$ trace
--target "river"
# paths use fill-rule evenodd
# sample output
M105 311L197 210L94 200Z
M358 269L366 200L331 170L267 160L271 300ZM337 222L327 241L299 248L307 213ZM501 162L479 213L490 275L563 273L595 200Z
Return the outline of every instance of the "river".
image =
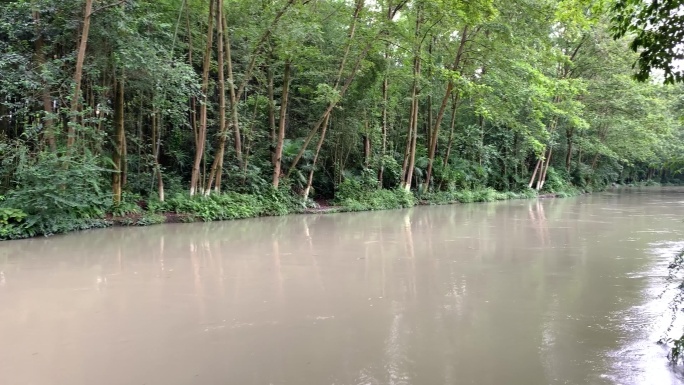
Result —
M684 189L659 188L639 190L620 190L572 198L429 207L379 212L292 216L197 224L171 224L142 228L111 228L51 237L0 243L0 384L78 385L141 384L151 385L222 384L304 385L311 384L523 384L683 384L665 362L666 349L654 343L667 327L667 295L661 298L670 259L684 244Z

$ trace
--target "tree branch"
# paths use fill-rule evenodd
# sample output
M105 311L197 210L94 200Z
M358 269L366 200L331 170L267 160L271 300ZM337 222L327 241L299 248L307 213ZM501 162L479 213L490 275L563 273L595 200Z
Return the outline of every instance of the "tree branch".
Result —
M98 12L102 11L102 10L120 5L126 3L127 5L128 1L129 0L121 0L119 1L111 4L105 5L92 11L90 15L91 16Z

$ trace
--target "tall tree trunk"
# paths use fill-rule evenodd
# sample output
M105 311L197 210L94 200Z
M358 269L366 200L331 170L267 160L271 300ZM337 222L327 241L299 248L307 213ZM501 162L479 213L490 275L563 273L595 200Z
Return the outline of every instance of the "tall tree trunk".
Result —
M410 125L411 137L411 142L405 179L403 184L404 190L410 191L412 182L414 167L415 169L415 159L417 142L418 124L418 117L419 103L417 97L417 79L414 83L412 94L412 99L414 99L413 108L411 114L411 121ZM417 71L420 72L420 60L418 57Z
M89 33L92 10L93 0L85 0L85 4L83 24L78 52L76 60L76 65L74 77L74 82L75 84L71 102L71 122L68 128L67 143L67 147L71 148L75 141L75 126L78 122L77 118L77 114L80 108L81 89L82 75Z
M199 182L200 168L204 155L204 148L206 139L207 121L208 86L213 40L214 0L209 0L209 10L207 36L207 41L204 56L202 79L202 84L201 88L204 100L200 107L200 123L196 140L195 157L191 176L190 195L195 195Z
M369 125L365 112L364 113L364 133L363 137L364 147L364 166L366 169L370 168L371 157L372 153L371 144Z
M316 151L313 160L311 169L310 169L307 181L307 184L303 192L302 196L304 200L308 199L312 186L315 169L319 155L321 149L324 142L330 115L328 115L323 123L321 135L317 144Z
M43 124L43 137L46 140L51 151L56 152L56 138L55 140L52 99L50 93L50 88L48 84L45 80L41 80L42 86L42 100L44 113ZM40 13L36 10L32 13L36 31L35 50L35 61L41 72L46 72L45 62L44 43L43 34L41 28Z
M544 170L547 163L547 158L542 158L541 163L538 175L535 186L535 190L539 191L541 188L541 183L543 176ZM546 157L546 152L545 155Z
M566 170L569 174L571 167L572 156L573 146L573 133L574 133L572 129L568 129L566 136L567 142L567 149L565 162L566 164Z
M239 123L238 101L240 100L241 91L236 95L235 86L235 81L233 73L231 44L229 35L227 33L227 20L225 16L222 19L222 28L226 31L225 38L225 50L228 73L228 77L230 88L231 117L234 135L234 147L239 167L243 167L242 146L241 135ZM221 162L221 169L223 165L223 162Z
M426 108L425 119L426 117L425 126L425 136L429 141L432 136L433 113L433 109L432 94L428 93L426 96ZM428 57L432 57L433 53L433 46L435 39L434 34L430 40L428 47ZM433 72L432 70L432 66L428 66L427 74L428 82L432 81Z
M409 122L409 126L407 138L407 151L405 155L402 170L402 175L403 179L401 185L405 190L410 191L415 163L415 154L417 138L418 124L418 112L419 108L418 93L418 79L420 75L421 62L420 57L417 53L414 59L414 67L413 74L414 78L412 88L411 99L412 101Z
M220 193L221 187L222 168L224 160L225 146L227 133L226 116L225 84L224 67L224 36L226 24L222 22L223 18L223 0L217 0L216 20L217 24L217 40L218 53L217 57L219 89L219 133L218 148L211 167L208 180L205 191L205 194L209 195L214 179L216 180L215 189L216 194Z
M483 162L484 146L484 129L485 125L484 116L480 114L478 114L478 123L480 134L479 148L478 155L478 162L481 167Z
M278 137L277 137L275 157L276 158L272 177L272 183L273 187L278 189L281 171L282 157L282 153L285 135L288 102L289 94L290 72L291 66L289 60L285 64L284 73L283 88L279 118Z
M270 140L271 158L271 162L274 167L276 162L275 150L277 139L276 127L275 110L274 83L274 76L273 71L270 63L267 71L268 83L268 98L269 104L268 113L270 133Z
M128 161L127 156L128 152L127 147L127 139L126 135L125 130L121 130L121 143L122 147L121 156L121 162L122 178L121 182L122 190L126 188L127 184L128 170ZM124 127L123 123L121 127Z
M382 130L381 137L382 135L381 159L378 176L378 187L383 189L384 168L384 164L385 160L387 143L388 123L388 91L389 85L388 74L385 72L382 87L382 97L383 101L382 114ZM385 61L388 62L388 48L386 48L385 53Z
M50 95L49 87L47 84L43 84L43 92L42 96L43 106L45 116L43 124L45 137L51 150L51 151L55 152L57 147L54 129L53 106L52 99Z
M383 75L382 92L383 105L382 110L382 142L380 167L378 175L378 186L381 190L383 187L384 171L384 165L387 148L388 122L388 110L389 88L389 75L387 69ZM387 8L386 19L389 24L394 16L393 8L391 0L387 2ZM390 51L390 43L385 43L384 56L385 62L389 65Z
M162 173L161 168L159 162L159 156L161 144L161 132L158 131L157 118L156 120L157 114L155 110L152 115L152 147L154 162L155 172L157 179L158 194L159 200L163 202L165 199L164 187Z
M420 7L417 11L414 34L414 38L413 79L411 94L411 106L407 139L407 150L404 157L404 161L402 165L402 178L401 187L410 192L415 162L415 152L417 139L419 102L418 101L418 84L421 71L421 58L420 53L421 49L420 30L422 19L421 10Z
M197 115L196 100L195 96L191 96L190 101L190 123L195 139L195 143L197 143L199 134L197 123ZM191 68L194 68L193 59L193 43L192 34L189 15L189 7L186 6L186 23L188 43L188 63Z
M446 168L449 162L450 157L453 144L455 127L456 119L456 112L458 104L458 98L453 97L452 100L452 108L450 122L450 129L448 142L443 163L443 167Z
M452 98L452 108L450 122L450 131L444 158L443 163L443 167L445 170L448 165L450 157L453 144L455 127L456 117L457 102L457 98ZM441 190L442 188L442 182L441 180L438 189Z
M251 122L245 138L245 143L244 160L242 169L243 175L242 183L245 184L247 175L247 170L251 153L252 146L255 140L248 134L254 132L255 125L256 125L259 108L259 103L257 100L254 104L254 107L251 119Z
M415 97L413 93L414 88L412 85L412 92L410 110L409 108L408 126L405 149L403 158L401 176L401 181L400 185L403 189L405 187L406 175L409 164L410 154L413 135L413 114L415 102Z
M600 153L596 153L592 161L591 166L592 170L596 170L597 164L598 166L598 161L600 157Z
M424 192L425 190L426 193L429 188L433 170L433 165L435 157L440 127L450 98L454 87L454 81L450 78L443 98L432 130L432 134L429 139L428 165ZM461 33L461 37L458 50L451 68L453 71L457 71L460 67L465 47L467 42L468 30L469 26L465 25Z
M582 147L578 147L578 158L577 163L578 165L582 164L582 157L583 153L582 152Z
M115 205L120 204L122 195L123 165L125 155L124 154L124 137L125 133L124 120L124 90L123 79L118 79L115 84L115 109L114 113L115 133L114 137L115 141L115 146L112 159L114 164L114 170L112 183L113 201Z

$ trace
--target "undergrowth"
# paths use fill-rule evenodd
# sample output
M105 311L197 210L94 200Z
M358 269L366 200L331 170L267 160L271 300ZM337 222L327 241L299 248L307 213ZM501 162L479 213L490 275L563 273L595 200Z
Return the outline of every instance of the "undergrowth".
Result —
M297 199L283 190L270 189L258 195L233 192L217 194L190 196L186 194L178 193L163 202L152 200L148 202L148 211L156 213L171 212L206 221L238 219L265 216L274 216L283 215L295 212L301 207Z
M359 211L380 210L406 208L414 206L417 202L414 194L401 188L397 188L392 190L386 189L378 189L377 182L373 176L367 176L360 178L346 178L340 185L336 194L335 203L341 207L343 211Z
M421 203L436 205L442 204L463 203L487 202L516 199L529 199L538 196L535 190L530 189L519 192L499 192L491 188L484 188L486 189L453 191L446 191L427 193L420 196Z
M17 172L20 187L10 192L6 197L0 196L0 240L23 238L39 235L49 235L77 230L109 226L113 224L127 226L145 226L167 222L171 216L177 216L173 220L186 222L227 220L268 216L275 216L306 211L308 204L293 194L289 188L275 189L269 186L246 192L232 191L216 194L190 196L186 193L172 193L163 203L154 196L145 198L139 194L124 193L120 203L111 205L111 196L99 185L104 182L96 176L103 169L90 158L58 159L47 153L34 164L26 166ZM337 188L332 212L381 210L407 208L420 203L434 205L457 203L488 202L515 199L535 198L539 194L531 188L516 192L499 192L492 188L482 188L415 194L402 188L388 189L379 189L374 175L370 174L347 178ZM561 197L576 195L583 191L566 184L556 183L552 173L549 184L543 191ZM78 162L78 168L67 162Z
M15 170L14 175L17 187L9 192L0 202L0 239L11 239L24 238L39 235L48 235L97 227L105 227L112 224L103 218L111 201L111 196L102 184L101 173L107 170L99 165L96 158L88 154L76 156L58 156L52 153L41 153L35 160L21 163Z

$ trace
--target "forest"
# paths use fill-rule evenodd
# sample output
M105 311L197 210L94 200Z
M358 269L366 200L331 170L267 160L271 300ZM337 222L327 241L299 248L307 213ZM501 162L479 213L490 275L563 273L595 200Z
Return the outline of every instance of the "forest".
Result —
M684 90L670 74L634 67L640 56L632 32L615 27L616 2L579 0L85 0L8 0L0 2L0 239L11 239L119 224L142 225L171 221L217 220L284 214L327 207L352 211L529 197L540 194L569 195L600 190L609 186L678 183L681 177L684 130L681 112Z

